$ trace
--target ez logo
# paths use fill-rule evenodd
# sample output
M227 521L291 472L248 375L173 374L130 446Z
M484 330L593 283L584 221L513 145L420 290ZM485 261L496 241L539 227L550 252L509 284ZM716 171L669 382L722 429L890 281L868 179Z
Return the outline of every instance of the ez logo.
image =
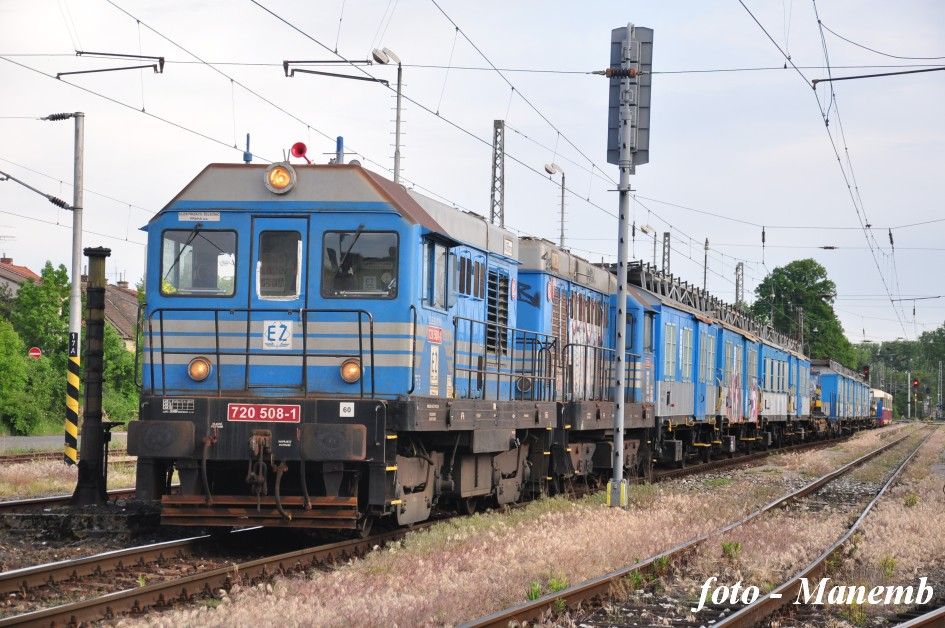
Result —
M293 339L293 321L265 321L263 328L263 349L270 350L279 350L292 349Z

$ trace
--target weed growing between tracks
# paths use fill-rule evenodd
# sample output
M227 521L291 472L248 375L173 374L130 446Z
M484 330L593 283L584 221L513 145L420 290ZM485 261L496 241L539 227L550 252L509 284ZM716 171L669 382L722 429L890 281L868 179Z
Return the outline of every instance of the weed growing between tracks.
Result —
M265 625L277 618L285 625L349 626L432 625L457 623L525 600L528 596L551 591L563 582L576 583L650 556L690 537L717 528L806 482L800 475L825 463L834 468L862 454L891 437L890 431L864 433L834 447L792 455L792 462L711 474L728 481L706 481L705 477L685 478L655 485L637 485L630 488L630 509L618 510L605 507L600 493L573 502L560 498L541 500L508 512L493 512L445 521L364 558L333 569L311 573L304 577L280 578L269 584L235 590L216 606L178 610L144 619L152 625ZM737 557L746 550L731 551Z

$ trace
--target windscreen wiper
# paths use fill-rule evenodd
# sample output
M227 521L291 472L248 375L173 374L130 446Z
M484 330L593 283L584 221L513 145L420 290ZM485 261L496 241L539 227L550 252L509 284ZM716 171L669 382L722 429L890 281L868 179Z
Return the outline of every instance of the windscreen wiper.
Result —
M360 224L357 228L353 239L351 243L348 247L344 252L339 262L337 274L341 274L344 267L344 264L347 258L354 246L357 242L364 229L364 225Z
M163 280L167 280L168 277L177 265L183 253L198 235L200 230L195 226L188 236L187 240L178 252L163 278Z

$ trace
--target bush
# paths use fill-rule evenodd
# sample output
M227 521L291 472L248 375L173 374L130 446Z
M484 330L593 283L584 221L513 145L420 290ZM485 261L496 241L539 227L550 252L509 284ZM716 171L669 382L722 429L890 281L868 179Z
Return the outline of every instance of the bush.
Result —
M126 422L137 417L139 397L136 382L136 375L134 365L134 354L126 349L124 342L116 331L110 324L106 324L103 344L104 358L103 389L103 409L109 420Z

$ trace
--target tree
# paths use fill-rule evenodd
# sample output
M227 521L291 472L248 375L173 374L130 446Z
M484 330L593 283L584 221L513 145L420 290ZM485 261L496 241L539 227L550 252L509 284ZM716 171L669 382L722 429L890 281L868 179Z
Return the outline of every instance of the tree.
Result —
M769 322L780 332L797 337L800 331L798 309L803 309L803 336L808 355L814 358L830 358L852 367L855 360L852 345L844 334L842 326L833 309L833 303L836 296L836 285L828 277L826 269L812 258L794 261L782 267L775 268L755 289L756 299L750 310L758 318Z
M26 282L22 284L14 301L10 317L16 331L27 345L40 347L44 353L54 358L55 365L64 369L68 347L68 319L69 277L65 266L61 265L57 268L47 261L41 273L42 280L38 283Z
M28 399L27 390L28 376L24 344L9 321L0 318L0 387L0 421L15 433L25 434L29 432L33 424L26 405Z

